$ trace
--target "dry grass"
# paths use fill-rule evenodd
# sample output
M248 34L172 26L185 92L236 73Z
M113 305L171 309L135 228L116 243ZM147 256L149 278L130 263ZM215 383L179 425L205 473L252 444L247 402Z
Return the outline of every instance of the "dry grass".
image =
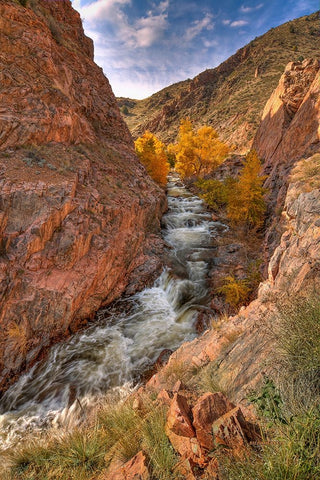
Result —
M133 396L123 402L114 403L109 399L101 405L93 418L80 428L76 428L72 433L58 435L54 432L48 432L46 436L41 439L32 439L6 452L6 458L11 466L6 475L6 480L96 480L102 471L106 470L114 459L119 460L124 463L131 458L142 449L148 457L148 466L153 478L160 480L175 479L173 469L177 459L176 455L165 433L166 413L166 407L153 403L150 396L140 396L139 407L135 406Z
M320 189L320 154L318 153L311 157L301 160L292 171L290 180L292 184L293 183L297 182L301 183L300 191L305 192L309 192L315 189Z

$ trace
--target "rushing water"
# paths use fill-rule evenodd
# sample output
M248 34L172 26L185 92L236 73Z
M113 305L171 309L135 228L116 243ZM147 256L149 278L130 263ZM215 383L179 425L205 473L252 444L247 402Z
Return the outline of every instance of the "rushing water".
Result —
M184 341L195 337L195 321L198 311L207 301L207 290L206 279L212 239L223 225L212 221L201 200L187 191L176 175L171 175L168 185L168 211L163 218L163 236L168 245L167 266L153 286L129 298L119 302L117 309L108 308L98 311L96 323L85 331L74 335L69 341L53 346L46 361L36 365L5 393L0 403L0 446L7 446L17 441L29 431L39 430L51 425L67 427L79 419L82 409L110 390L119 389L131 384L137 376L155 361L164 348L175 349Z

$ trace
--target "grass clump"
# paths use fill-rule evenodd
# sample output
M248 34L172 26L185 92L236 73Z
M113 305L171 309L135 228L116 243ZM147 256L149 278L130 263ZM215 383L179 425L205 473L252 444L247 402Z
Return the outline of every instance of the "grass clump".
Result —
M148 457L150 462L150 469L154 478L158 480L164 480L176 478L173 472L174 467L177 462L178 458L165 432L166 416L166 410L164 407L160 407L149 413L144 424L142 430L142 446Z
M102 471L107 470L113 460L119 461L123 464L132 458L141 450L145 453L152 478L163 480L170 478L175 479L173 469L177 461L177 457L165 433L166 416L167 408L152 402L151 398L147 395L129 399L125 402L115 403L108 401L100 406L95 418L81 428L76 428L72 433L60 435L48 433L42 440L30 440L18 448L13 448L6 456L11 466L6 478L7 480L96 480Z
M278 314L273 319L271 336L274 346L272 370L273 379L267 378L260 392L251 394L249 399L257 406L261 419L262 442L258 449L248 447L245 458L232 458L227 455L220 458L221 480L315 480L320 478L320 296L312 295L308 298L293 300L279 307Z
M163 378L166 384L168 389L172 388L179 379L184 385L188 385L193 378L196 373L196 367L192 365L187 365L183 362L173 358L172 357L162 373Z
M98 414L98 422L105 432L106 449L108 453L106 457L107 461L111 460L115 454L121 461L127 461L137 454L140 449L141 437L141 430L144 419L144 412L138 410L133 408L132 402L127 402L122 404L114 405L107 404L101 408Z
M24 479L27 480L59 479L64 480L83 480L91 478L94 473L102 469L104 462L104 436L101 431L94 429L88 429L84 430L78 430L68 435L64 435L60 438L56 437L40 442L36 441L32 441L11 453L10 458L12 465L10 478L16 480Z
M278 315L274 320L272 337L274 338L276 363L275 370L275 380L288 407L293 413L300 412L301 408L310 406L316 402L320 403L320 296L313 295L307 299L297 299L280 306Z
M292 171L291 178L291 183L297 182L301 182L303 191L307 192L316 189L320 189L320 154L318 153L311 157L301 160Z

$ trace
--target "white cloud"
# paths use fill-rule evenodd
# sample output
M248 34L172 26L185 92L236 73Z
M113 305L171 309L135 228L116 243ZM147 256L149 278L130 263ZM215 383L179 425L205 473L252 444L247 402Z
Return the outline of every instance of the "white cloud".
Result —
M166 29L168 25L167 20L167 14L163 13L159 15L152 15L152 12L147 12L149 13L147 17L143 17L137 20L131 32L131 39L137 47L149 47L155 43L162 35L162 34Z
M220 43L216 40L206 40L206 38L203 42L203 45L207 48L217 47L219 44Z
M75 8L79 11L81 15L86 21L91 22L96 21L101 22L107 20L115 20L119 19L119 12L121 15L121 6L130 4L132 0L96 0L89 4L81 6L81 0L74 0L73 4Z
M248 22L244 20L236 20L238 21L234 21L230 23L230 27L241 27L248 24Z
M229 25L231 22L231 20L229 19L224 19L226 20L222 20L222 23L225 25Z
M214 28L214 24L212 21L212 15L208 14L206 14L202 20L197 20L193 22L192 26L187 29L184 36L184 40L188 42L192 40L204 30L211 30Z
M255 11L260 9L265 5L262 3L259 4L251 7L243 5L240 7L240 11L243 13L249 13L253 11Z
M130 4L132 0L96 0L89 4L81 6L81 0L73 0L73 6L79 11L85 22L86 27L86 31L90 31L90 35L95 40L98 34L100 24L107 22L114 26L114 34L117 41L129 48L146 48L151 46L160 39L168 26L167 16L166 12L169 6L170 0L165 0L154 6L153 10L148 11L145 16L139 18L132 22L122 9L126 5Z

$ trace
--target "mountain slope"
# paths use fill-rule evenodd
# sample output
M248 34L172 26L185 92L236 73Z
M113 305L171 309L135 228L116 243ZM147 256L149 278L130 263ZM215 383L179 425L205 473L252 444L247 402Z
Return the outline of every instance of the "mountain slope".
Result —
M140 101L127 99L117 99L123 112L128 112L124 117L134 137L140 136L147 128L158 135L162 140L171 141L175 139L181 118L190 117L196 125L209 124L217 130L223 139L236 145L240 151L247 149L257 129L264 106L276 86L285 67L288 62L304 58L317 56L320 49L319 24L318 12L314 14L297 19L270 30L262 36L253 40L216 68L204 71L192 80L187 80L168 87L146 99Z

